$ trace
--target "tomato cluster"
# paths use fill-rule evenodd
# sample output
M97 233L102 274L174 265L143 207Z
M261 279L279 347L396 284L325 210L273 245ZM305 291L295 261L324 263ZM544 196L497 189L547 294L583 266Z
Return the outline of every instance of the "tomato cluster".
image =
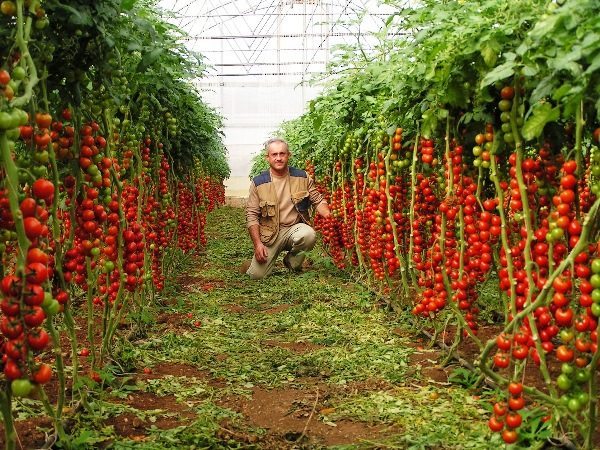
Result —
M2 356L1 364L6 379L11 382L12 393L17 396L26 396L38 385L44 384L49 381L53 370L49 365L41 362L37 355L45 350L50 340L49 335L43 327L46 318L57 314L61 309L61 304L52 295L50 285L54 272L53 246L49 238L48 220L49 216L48 210L55 200L55 189L53 183L41 177L33 183L29 194L25 194L19 208L26 235L30 242L26 255L23 273L15 271L4 276L0 285L2 296L0 307L2 314L0 321L0 330L3 336L0 349ZM14 228L14 221L10 213L6 212L3 226ZM64 300L64 294L58 297Z

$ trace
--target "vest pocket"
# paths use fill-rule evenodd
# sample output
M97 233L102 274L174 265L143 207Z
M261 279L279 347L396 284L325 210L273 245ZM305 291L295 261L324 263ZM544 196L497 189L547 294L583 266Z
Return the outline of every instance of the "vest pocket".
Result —
M258 204L261 210L261 216L259 219L259 230L261 242L268 243L277 232L278 230L278 225L276 221L276 204L266 201L262 201Z
M259 205L261 212L261 217L265 218L268 217L274 217L276 214L276 204L265 201L260 201Z

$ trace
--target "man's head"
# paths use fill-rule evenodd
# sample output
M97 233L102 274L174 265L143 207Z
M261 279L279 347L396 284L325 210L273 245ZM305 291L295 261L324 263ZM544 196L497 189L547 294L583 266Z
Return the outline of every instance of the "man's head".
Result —
M283 175L287 170L290 154L288 145L286 141L280 138L272 138L267 141L265 145L266 151L266 158L272 171L277 175Z

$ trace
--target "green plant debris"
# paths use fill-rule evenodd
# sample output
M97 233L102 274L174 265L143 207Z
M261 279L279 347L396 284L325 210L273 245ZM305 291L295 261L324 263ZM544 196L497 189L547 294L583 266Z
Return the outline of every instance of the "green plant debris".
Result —
M135 368L184 366L190 373L154 375L114 387L112 397L122 400L139 392L164 398L170 395L179 406L187 408L194 417L170 429L152 428L152 417L169 411L135 411L133 407L103 406L100 416L92 422L78 422L81 429L77 439L101 442L113 449L222 448L326 448L308 434L301 447L291 447L288 441L272 442L273 436L281 436L255 425L240 412L221 406L226 399L239 398L252 405L254 389L272 390L285 389L309 395L317 386L324 392L311 420L336 428L336 422L345 421L377 427L382 432L335 448L341 449L396 448L434 449L493 448L500 446L499 436L488 432L486 404L474 399L460 369L453 374L466 386L436 382L422 375L424 368L435 365L436 354L416 362L410 361L418 346L406 318L377 307L377 298L362 286L351 281L348 276L330 268L329 257L316 248L308 257L312 265L299 275L289 274L279 262L273 275L264 281L252 281L239 273L238 266L253 253L250 241L245 235L242 210L224 207L211 213L207 225L208 246L204 254L178 267L185 267L185 283L163 294L164 307L156 313L173 318L154 324L147 334L122 346L122 359ZM104 423L120 412L131 413L151 424L138 436L119 436ZM305 407L310 412L312 405L307 401Z

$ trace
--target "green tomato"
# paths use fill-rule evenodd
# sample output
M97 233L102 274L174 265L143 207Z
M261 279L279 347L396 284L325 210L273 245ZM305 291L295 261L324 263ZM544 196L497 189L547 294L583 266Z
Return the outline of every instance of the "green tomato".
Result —
M576 397L581 406L582 406L586 405L589 401L590 398L588 393L581 391Z
M33 174L34 174L36 178L47 178L48 172L48 168L44 165L35 165L31 170Z
M571 364L567 363L563 363L561 367L561 373L562 373L568 376L569 375L573 374L575 370L573 366Z
M18 66L13 69L11 76L13 80L23 80L26 76L26 72L24 68L20 66Z
M60 303L55 299L51 299L51 301L47 304L43 304L42 307L48 316L52 316L57 314L60 310Z
M4 111L0 111L0 130L6 130L14 128L18 126L18 125L12 115L12 114Z
M49 154L47 150L42 150L44 151L38 151L34 152L33 157L34 161L38 162L40 164L47 164L49 160Z
M479 146L474 146L472 151L474 156L479 157L482 153L482 148Z
M101 172L99 171L98 167L95 164L91 164L87 169L86 171L90 176L94 176Z
M572 380L565 374L563 373L557 377L556 382L556 383L560 390L564 391L568 391L572 385Z
M594 274L600 274L600 258L596 258L592 261L591 265L591 269Z
M596 303L593 303L591 306L591 310L592 314L596 317L600 317L600 304Z
M591 295L592 301L595 303L600 303L600 289L598 288L592 290Z
M600 275L599 273L595 273L590 279L590 281L591 285L595 288L600 288Z
M590 374L588 370L582 369L584 370L578 370L575 374L575 378L576 382L581 384L587 382L590 378Z
M553 241L557 241L561 239L564 235L564 230L561 228L557 228L559 227L555 228L550 232L550 233L552 237Z
M28 396L33 388L32 383L27 379L16 379L11 382L11 388L12 394L16 397L24 397Z
M499 101L498 106L501 112L509 112L512 106L512 102L513 101L504 99Z
M566 329L561 330L560 335L561 340L564 344L565 343L571 342L574 338L574 332L572 329L568 329L564 328ZM562 372L565 373L567 372Z
M20 128L18 127L14 127L16 128L8 129L5 133L7 137L10 141L14 141L18 139L20 135Z
M570 398L567 404L567 407L570 411L574 413L580 410L582 406L578 399L579 398L572 397L574 398Z

